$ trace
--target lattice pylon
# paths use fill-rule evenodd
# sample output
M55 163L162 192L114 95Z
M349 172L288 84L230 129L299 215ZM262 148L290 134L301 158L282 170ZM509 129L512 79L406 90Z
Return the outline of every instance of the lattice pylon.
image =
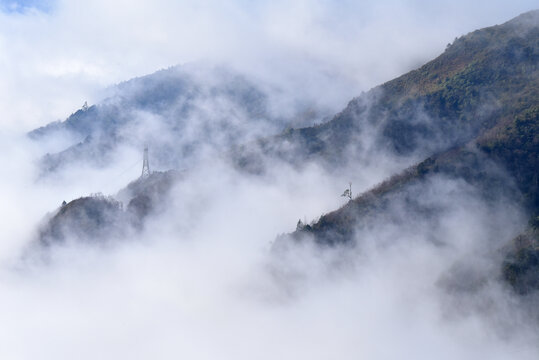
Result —
M144 178L146 178L150 176L150 171L148 155L148 146L145 146L144 151L143 160L143 164L141 177Z

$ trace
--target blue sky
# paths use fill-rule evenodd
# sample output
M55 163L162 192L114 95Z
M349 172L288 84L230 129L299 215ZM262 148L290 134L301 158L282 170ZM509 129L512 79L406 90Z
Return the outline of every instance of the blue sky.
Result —
M31 10L35 10L43 12L50 12L53 7L53 0L0 0L0 9L5 12L10 13L24 13Z

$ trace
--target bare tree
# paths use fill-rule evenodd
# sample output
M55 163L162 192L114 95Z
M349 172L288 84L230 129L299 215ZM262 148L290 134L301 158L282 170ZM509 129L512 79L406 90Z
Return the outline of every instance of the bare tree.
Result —
M344 197L346 197L350 200L348 201L352 200L352 184L350 181L349 186L349 188L345 190L341 196Z

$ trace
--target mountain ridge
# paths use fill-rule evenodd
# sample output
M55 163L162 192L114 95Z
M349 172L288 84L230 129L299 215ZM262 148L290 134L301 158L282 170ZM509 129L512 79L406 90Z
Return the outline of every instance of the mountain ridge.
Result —
M207 148L216 149L265 134L279 131L291 122L304 123L326 116L326 110L309 103L297 105L292 115L286 116L272 110L273 92L278 93L268 84L252 79L241 73L223 66L213 66L206 64L190 64L181 66L175 66L122 82L111 88L109 97L97 104L79 109L63 121L56 121L29 132L27 136L36 141L49 137L60 136L62 131L69 134L75 139L72 145L58 152L46 154L41 161L42 173L46 175L80 161L99 167L105 166L109 162L113 152L121 145L139 147L146 142L152 148L155 160L161 168L177 168L190 166L198 161L197 154ZM193 140L193 134L199 135Z
M419 68L381 85L351 100L344 109L327 122L310 127L292 128L274 136L262 137L247 143L233 143L227 157L242 171L261 173L267 165L264 160L277 158L298 166L314 161L320 161L332 169L353 162L358 155L387 148L392 155L403 160L403 164L420 159L401 173L347 203L342 208L321 216L316 222L299 226L296 232L278 239L276 249L289 241L295 242L311 239L321 246L352 245L359 221L367 222L397 200L402 202L408 211L425 217L435 210L415 199L418 187L435 178L443 177L473 186L486 203L508 199L525 207L530 217L530 227L521 231L530 241L524 242L506 257L505 278L512 284L531 284L524 292L533 290L536 282L519 280L521 275L535 274L539 268L535 262L521 262L537 255L535 222L539 214L538 164L539 152L539 71L539 9L522 15L503 24L474 31L455 40L444 53ZM366 132L372 136L371 143L364 143L361 136Z
M354 157L346 148L350 146L362 146L353 143L363 130L374 127L377 139L371 147L392 149L396 155L405 156L419 151L423 158L431 154L452 146L457 142L463 144L469 141L480 131L492 128L498 121L500 117L523 112L526 108L513 101L516 93L524 99L520 104L530 104L538 101L537 80L530 86L522 88L522 84L529 84L528 77L538 78L537 65L539 57L537 51L539 35L537 26L525 31L527 24L539 22L539 11L535 10L521 15L503 24L474 31L457 39L443 54L419 68L376 87L349 102L348 106L326 123L311 127L291 129L269 140L261 140L257 145L260 149L258 153L281 157L291 162L293 157L300 163L316 157L330 164L346 162L347 155ZM241 148L235 150L243 164L260 163L260 155L251 149ZM290 147L296 148L292 157L288 152ZM253 153L257 156L250 159ZM287 149L283 154L282 148Z
M500 25L475 31L456 40L441 56L421 67L381 86L390 89L389 94L403 92L405 97L387 98L388 92L383 93L384 102L398 104L397 109L402 110L404 104L420 92L426 97L427 103L437 104L439 117L435 121L453 121L458 124L469 119L470 112L460 110L471 106L472 110L477 111L476 101L481 104L480 96L473 92L486 84L500 85L487 87L496 100L496 108L485 117L478 117L465 136L449 142L452 146L438 148L437 154L428 157L352 200L341 208L323 215L310 224L299 224L297 230L290 235L279 238L275 247L280 248L288 241L302 241L309 239L322 246L353 245L357 228L377 214L383 213L392 202L400 201L414 185L440 175L455 179L460 179L479 188L485 202L501 194L511 193L510 197L528 211L529 226L505 247L507 254L503 264L503 276L519 293L527 293L538 289L539 267L539 239L537 232L539 209L538 163L539 155L539 74L536 67L539 62L539 11L535 10ZM401 139L417 129L397 121L381 132L392 140L397 154L407 149L406 139ZM453 73L453 79L438 80L441 74L431 72L446 61L448 54L453 56L463 53L468 63L449 67L445 74ZM410 212L427 210L414 205L414 198L404 198ZM344 112L337 115L332 121L351 122ZM347 108L351 113L361 99L354 99ZM491 43L502 35L508 37L503 41ZM476 42L480 51L472 51ZM447 98L452 100L451 106L447 108ZM513 32L527 29L522 35ZM486 160L494 166L484 167ZM469 54L480 54L476 58ZM504 171L511 177L506 178Z

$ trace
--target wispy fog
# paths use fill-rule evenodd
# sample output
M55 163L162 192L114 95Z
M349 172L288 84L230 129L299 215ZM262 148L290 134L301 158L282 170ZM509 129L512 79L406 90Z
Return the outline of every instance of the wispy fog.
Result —
M500 278L501 248L522 231L528 218L511 193L489 198L465 180L438 175L404 189L382 212L358 227L353 244L328 249L278 236L295 230L297 221L309 223L347 203L341 192L352 182L355 196L422 159L419 153L397 157L373 141L377 129L365 127L356 140L350 161L336 171L314 161L298 166L270 157L264 158L267 171L260 174L245 173L229 160L230 144L250 143L255 137L276 135L296 114L299 104L314 104L327 111L340 111L351 98L422 63L441 52L450 40L476 28L502 22L534 5L532 1L506 2L346 1L136 1L93 1L86 3L58 0L44 7L0 12L0 150L3 156L0 172L0 359L369 359L537 359L539 355L538 300L516 296ZM42 156L62 150L82 140L72 133L60 132L38 141L30 140L23 132L60 118L64 119L86 101L96 104L118 89L106 86L173 65L201 61L227 65L264 89L273 117L253 123L234 102L204 98L186 121L181 138L197 145L195 157L182 166L182 152L171 154L177 140L162 125L167 113L126 109L126 114L137 116L135 125L124 128L123 137L102 168L78 160L62 171L42 177ZM38 246L39 231L63 203L98 192L113 196L141 174L143 142L151 135L150 162L152 170L168 170L165 164L176 163L182 175L159 210L123 234L81 242L71 233L65 242L48 247ZM232 133L218 132L210 143L204 129L224 117L232 122ZM169 154L177 157L175 162L164 159ZM287 241L286 246L274 246L276 241ZM429 121L417 113L418 121Z
M291 245L285 253L271 250L277 233L292 230L298 216L310 220L343 202L338 196L341 184L315 166L301 172L281 167L278 178L247 178L219 162L209 162L190 173L174 190L168 210L148 221L143 233L105 246L73 244L41 250L21 258L6 258L6 254L15 253L27 242L28 231L46 208L51 208L59 188L49 185L15 193L11 209L2 209L9 219L4 228L11 233L9 248L4 241L0 286L2 298L1 355L7 358L146 358L150 357L210 359L221 358L314 359L367 357L373 359L399 358L404 353L414 358L471 359L479 357L531 359L538 357L536 321L523 317L527 309L498 279L495 249L518 232L524 222L520 209L503 198L486 203L474 188L458 180L435 177L423 187L408 190L427 208L436 209L428 218L406 210L407 204L397 198L390 208L358 232L356 248L321 249L307 245Z

